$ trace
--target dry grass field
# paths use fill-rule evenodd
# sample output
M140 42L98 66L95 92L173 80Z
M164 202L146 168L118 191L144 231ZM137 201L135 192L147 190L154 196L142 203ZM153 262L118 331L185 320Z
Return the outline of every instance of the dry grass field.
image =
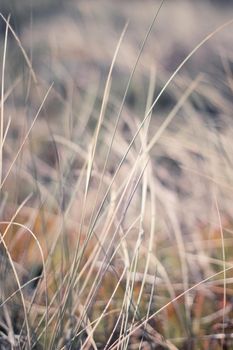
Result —
M114 0L65 0L14 1L0 0L0 65L1 69L0 130L0 349L121 350L132 349L233 350L233 160L233 114L233 8L230 1Z

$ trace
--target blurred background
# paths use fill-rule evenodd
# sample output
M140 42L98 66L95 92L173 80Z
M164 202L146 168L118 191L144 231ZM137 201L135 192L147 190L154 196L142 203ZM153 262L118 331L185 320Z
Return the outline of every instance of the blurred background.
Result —
M160 5L160 1L104 1L41 0L35 1L23 0L19 2L8 0L1 0L1 14L7 18L10 14L10 23L18 39L9 31L6 66L6 83L5 90L13 90L5 104L6 119L11 115L10 141L9 152L16 150L21 134L37 109L48 86L53 83L53 89L32 133L32 142L36 155L45 163L54 166L56 158L52 135L57 134L79 142L82 147L86 148L96 123L104 86L117 43L126 24L128 25L113 71L110 101L107 113L108 120L113 123L124 94L128 79L136 61L140 48L155 14ZM204 221L211 204L209 184L200 183L200 176L195 177L194 172L203 172L202 181L209 176L221 176L215 181L230 181L227 176L230 154L228 135L232 126L230 121L232 114L232 25L229 25L210 39L196 52L175 77L162 95L155 107L149 131L151 137L164 120L184 90L198 75L202 75L202 83L198 91L193 94L186 106L170 124L157 144L151 151L156 173L160 183L171 188L174 193L190 193L191 197L183 195L182 200L188 200L196 208L190 211L194 221L199 214ZM166 0L160 10L142 53L126 98L121 125L123 136L128 143L136 129L136 124L144 116L150 78L154 75L155 83L154 98L177 67L200 41L219 26L230 19L232 14L232 1L172 1ZM20 44L27 54L37 79L36 85L32 78ZM225 212L231 211L227 190L220 188L224 193L223 208ZM39 167L37 176L44 182L51 181L46 171ZM178 168L180 172L174 180L170 173L173 168L168 159L176 160L172 164ZM5 30L5 22L1 18L1 46L3 50ZM213 164L212 175L208 174L209 163Z

